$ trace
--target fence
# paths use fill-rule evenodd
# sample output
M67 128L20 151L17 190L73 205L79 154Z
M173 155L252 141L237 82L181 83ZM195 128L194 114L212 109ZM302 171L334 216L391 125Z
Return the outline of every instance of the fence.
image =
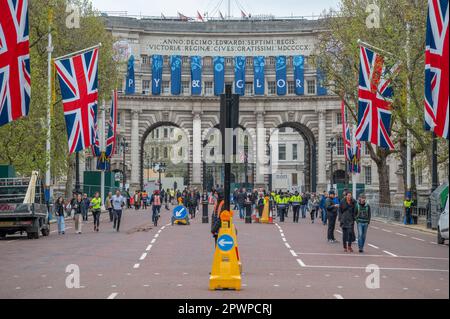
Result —
M401 205L385 205L377 203L370 203L372 217L379 218L394 222L403 223L405 215L405 208ZM425 207L412 207L411 216L412 214L414 224L428 224L428 222L431 217L429 210Z

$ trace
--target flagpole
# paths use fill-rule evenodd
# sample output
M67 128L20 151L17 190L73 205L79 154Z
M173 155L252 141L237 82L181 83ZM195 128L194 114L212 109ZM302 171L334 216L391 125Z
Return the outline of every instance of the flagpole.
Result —
M46 149L46 153L47 157L45 183L49 190L49 201L52 197L51 176L51 120L52 98L52 54L53 50L51 28L51 24L53 17L53 13L51 8L48 15L48 20L49 24L48 29L48 45L47 49L48 57L48 90L47 95L48 99L47 112L47 132Z
M392 56L394 56L395 55L391 53L382 49L365 42L361 41L363 40L358 39L357 42L360 46L361 45L374 49Z
M102 122L101 129L101 135L100 148L102 156L104 155L105 149L105 110L106 106L105 104L105 100L103 100L103 103L101 109ZM101 171L101 195L102 205L104 205L105 193L105 171L103 168Z
M56 61L66 58L72 57L72 56L86 52L90 50L92 50L98 48L102 46L102 43L100 43L96 45L88 48L71 53L68 54L54 59Z
M409 78L410 64L410 53L409 49L410 35L410 27L409 22L406 27L407 29L406 47L405 48L407 60L407 69L408 73L407 78L407 119L408 127L410 124L410 117L411 91L411 86ZM407 178L407 191L410 192L412 187L411 178L411 135L409 127L407 129L407 174L406 172Z

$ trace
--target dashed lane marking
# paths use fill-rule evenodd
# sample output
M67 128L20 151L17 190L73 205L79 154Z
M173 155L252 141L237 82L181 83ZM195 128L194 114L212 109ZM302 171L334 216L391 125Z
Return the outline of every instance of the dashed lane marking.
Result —
M285 246L289 249L291 249L291 247L286 241Z
M144 260L146 258L147 254L148 253L143 253L140 258L140 260Z
M383 251L383 252L393 257L398 257L398 256L388 251L384 250Z
M382 230L382 231L390 233L392 233L392 231L391 230L383 229Z
M152 247L151 243L150 245L147 246L146 251L150 251Z
M395 233L396 235L404 237L408 237L407 236L406 234L399 233Z
M283 237L282 239L285 243L286 242L286 238Z
M344 299L342 295L338 294L334 294L334 297L337 299Z
M154 238L158 238L159 236L159 234L155 234Z
M155 243L156 239L154 239L156 238L152 239L151 244Z
M298 257L297 261L301 267L306 267L305 263L299 258Z
M119 294L115 292L116 293L113 293L106 298L108 299L113 299Z
M380 248L372 244L369 244L367 245L375 249L379 249Z
M418 238L414 237L411 237L411 239L412 239L424 242L426 240Z
M297 257L297 255L294 250L291 249L290 251L293 257Z
M140 266L139 262L138 264L137 262L133 267L134 269L138 269Z

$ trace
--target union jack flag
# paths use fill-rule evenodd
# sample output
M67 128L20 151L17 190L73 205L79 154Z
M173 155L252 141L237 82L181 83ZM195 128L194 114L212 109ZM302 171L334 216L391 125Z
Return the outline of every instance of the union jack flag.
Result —
M343 131L344 152L346 161L350 162L352 158L352 153L351 134L350 125L348 124L347 119L345 108L345 104L343 100L341 106L341 111Z
M109 124L108 135L106 142L106 155L107 157L111 157L114 153L115 148L116 144L116 140L117 120L117 102L118 98L117 94L117 90L114 90L112 99Z
M71 154L85 149L89 147L94 143L95 137L95 128L97 120L98 80L98 48L96 48L69 58L57 60L55 64L58 75L62 95L68 140L69 152Z
M438 136L449 139L449 0L429 0L428 3L429 10L428 11L425 62L425 116L425 130L432 131Z
M358 126L356 132L356 136L357 140L370 142L382 148L395 149L390 137L391 123L391 110L393 91L391 84L391 77L388 78L388 73L392 75L398 71L398 63L389 72L386 72L384 58L376 53L361 45L360 50L359 96L358 117Z
M28 7L28 0L0 0L0 104L0 126L4 125L20 118L28 115L30 102L31 84L29 46Z
M359 174L360 172L361 174L361 143L360 141L356 139L356 134L353 134L352 139L352 153L350 167L350 172Z

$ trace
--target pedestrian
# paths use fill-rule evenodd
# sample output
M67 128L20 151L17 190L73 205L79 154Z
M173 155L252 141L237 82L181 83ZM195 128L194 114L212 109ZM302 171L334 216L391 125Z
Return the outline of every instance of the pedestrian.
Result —
M247 197L247 193L245 188L242 188L238 194L237 195L237 202L239 211L239 215L240 219L244 219L245 213L245 204Z
M135 209L136 210L138 210L140 207L140 203L141 201L139 191L135 191L134 199Z
M109 213L110 222L114 221L113 220L113 210L111 202L112 196L112 192L109 192L107 197L105 201L105 206Z
M412 215L412 208L413 202L410 195L407 195L405 200L404 203L405 213L404 222L405 226L407 224L413 224Z
M211 232L215 241L215 246L217 245L217 241L218 235L219 232L221 227L221 223L220 214L225 210L224 203L224 197L223 192L220 188L216 191L217 201L214 207L212 216L211 221Z
M359 200L356 206L356 218L358 233L358 241L359 253L364 253L364 246L366 238L367 231L371 220L371 210L369 204L366 203L366 197L364 193L359 196Z
M302 196L302 200L300 208L301 209L302 219L304 219L306 218L306 214L308 202L308 199L305 193L302 193L301 196Z
M257 214L259 221L262 217L263 211L264 210L265 202L266 201L264 197L264 193L262 192L260 192L257 204Z
M302 198L298 191L296 191L294 195L290 198L290 202L292 206L293 212L293 221L294 223L298 223L299 221L300 205L302 201Z
M113 230L119 231L121 220L123 209L123 208L126 204L126 199L122 196L120 191L118 190L117 190L115 195L112 197L111 201L113 208L114 215L113 224Z
M352 193L348 191L346 194L345 198L341 201L340 205L339 216L340 225L342 229L343 242L344 252L353 252L352 246L352 242L355 241L354 225L355 221L356 201L352 197Z
M147 208L147 203L148 205L147 199L148 201L148 195L147 191L144 190L142 193L142 206L145 211Z
M78 194L76 199L73 205L72 206L72 210L74 214L75 230L76 234L81 234L82 232L82 222L83 204L84 206L82 195Z
M330 191L329 196L326 201L325 208L327 212L328 229L327 234L327 238L329 243L335 243L337 242L334 236L335 225L338 211L339 207L339 203L337 199L336 200L334 191Z
M83 194L83 198L82 213L82 218L83 222L87 222L88 220L88 214L90 205L90 201L87 194Z
M94 233L95 231L97 232L99 231L99 227L101 210L102 200L100 197L100 196L99 192L96 192L93 199L91 201L91 205L92 213L94 221Z
M152 206L152 222L153 222L155 227L157 226L157 222L159 218L160 214L160 211L162 203L161 195L159 190L155 190L150 201L150 203Z
M55 207L54 211L57 218L58 232L58 234L63 235L65 234L65 214L64 199L61 195L55 203Z
M195 218L197 203L197 198L196 193L192 190L188 196L187 197L187 207L189 211L190 218L193 219Z
M325 208L325 205L328 195L326 191L325 190L321 196L320 202L321 216L322 222L324 226L327 224L327 212Z
M131 200L132 196L130 194L129 189L126 189L125 194L127 202L127 208L130 209L132 208Z

